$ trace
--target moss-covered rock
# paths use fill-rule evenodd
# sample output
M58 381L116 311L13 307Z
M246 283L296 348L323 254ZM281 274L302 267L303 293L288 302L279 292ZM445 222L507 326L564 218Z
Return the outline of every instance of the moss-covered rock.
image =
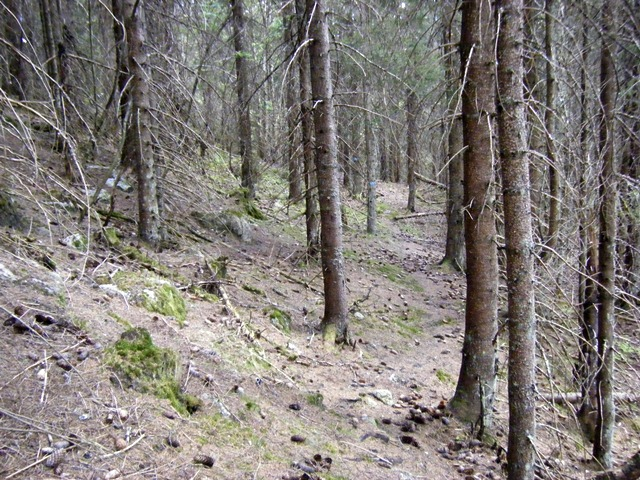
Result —
M292 320L290 315L286 312L274 306L269 306L262 311L267 315L268 315L273 325L280 330L284 332L289 333L291 329Z
M23 227L24 221L15 203L10 195L0 189L0 226L4 226L18 229Z
M159 283L143 290L140 299L140 304L146 309L152 312L158 313L162 315L174 317L182 327L186 319L187 311L186 304L182 296L175 286L168 283Z
M180 389L177 377L178 358L176 353L169 349L159 347L155 345L149 332L143 328L131 328L123 332L120 339L106 351L106 363L113 369L115 376L114 381L126 388L130 388L143 393L149 393L168 400L175 409L182 414L193 413L203 404L197 397L183 393Z

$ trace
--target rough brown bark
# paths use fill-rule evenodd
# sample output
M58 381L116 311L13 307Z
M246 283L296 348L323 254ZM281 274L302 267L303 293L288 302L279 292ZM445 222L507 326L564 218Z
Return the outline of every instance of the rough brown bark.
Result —
M417 127L418 104L417 93L411 88L407 93L406 107L407 123L407 164L408 172L407 181L409 189L407 208L410 212L415 212L416 188L416 179L415 174L417 167L417 155L418 157L417 145L418 125Z
M524 80L523 63L523 0L497 0L498 23L497 56L498 65L497 93L498 129L504 210L507 271L509 351L508 364L509 430L508 443L508 479L513 480L530 480L534 478L535 446L535 401L536 329L533 282L533 249L528 158L526 154L524 101L522 85Z
M131 110L122 153L123 165L132 165L136 172L138 184L138 234L140 239L154 246L160 242L160 220L157 199L157 182L151 135L151 117L149 109L150 104L149 75L147 68L147 54L145 50L145 33L141 3L136 0L124 0L123 7L126 34L128 45L128 68L131 76L130 80Z
M238 105L239 151L242 162L241 171L241 185L245 190L245 194L248 199L254 199L256 194L256 169L254 163L252 147L252 136L248 66L245 25L243 0L231 0L232 18L234 37L235 63L236 73L236 87L238 99Z
M322 0L305 0L309 17L309 25L311 78L316 146L316 165L320 207L321 229L321 249L325 302L325 308L321 326L325 343L343 342L348 340L347 302L345 280L343 250L340 191L338 178L337 143L330 58L329 53L329 35L325 17L324 6Z
M616 221L617 185L614 145L614 118L616 81L613 54L613 0L604 0L602 11L602 35L600 83L600 103L602 109L600 123L600 142L599 147L602 164L599 189L600 199L599 221L600 225L599 252L599 263L598 348L599 368L596 380L596 390L598 394L598 412L593 453L595 458L605 469L612 468L612 459L613 437L615 425L615 406L613 396L614 356L614 336L615 318L614 309Z
M464 143L467 147L464 153L465 211L465 239L467 266L467 285L465 319L465 333L461 368L455 393L450 403L450 408L459 418L478 425L480 435L491 426L496 376L497 302L498 273L496 239L496 227L494 222L493 161L491 130L492 117L495 111L494 98L494 62L492 46L492 9L490 3L482 0L467 0L462 3L461 68L464 81L462 96L462 114Z
M125 125L130 94L129 89L126 88L130 75L127 59L127 42L124 24L124 11L123 0L112 0L113 29L115 44L116 76L115 80L118 96L118 113L122 126Z
M313 117L311 99L311 86L309 52L305 47L299 54L298 60L299 74L302 149L304 161L305 201L305 209L307 253L310 257L314 257L320 252L320 225L317 184L314 149L313 128ZM298 27L299 45L306 41L306 29L305 0L296 0L296 12L299 28Z

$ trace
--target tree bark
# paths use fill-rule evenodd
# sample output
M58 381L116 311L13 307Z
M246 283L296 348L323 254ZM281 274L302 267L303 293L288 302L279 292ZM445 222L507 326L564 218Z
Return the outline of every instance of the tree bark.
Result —
M407 123L407 164L408 172L407 181L409 189L407 208L410 212L415 212L416 188L416 183L415 172L417 168L417 144L418 128L417 124L418 106L418 101L416 92L411 88L407 93L406 107Z
M285 85L285 102L287 125L287 152L289 187L289 194L288 196L290 200L298 200L302 194L302 188L300 162L297 152L296 131L297 133L297 119L299 116L298 102L296 96L296 91L297 69L293 63L296 50L297 36L296 27L296 15L294 2L289 1L285 3L282 11L284 31L284 42L288 49L287 52L286 70L288 73Z
M245 190L244 194L250 200L255 198L256 192L256 175L252 147L252 135L250 101L248 62L248 49L246 45L246 38L244 12L243 0L231 0L232 18L234 37L235 63L236 73L236 86L238 102L239 151L242 163L241 170L241 186Z
M28 96L28 73L23 56L23 32L21 24L22 12L22 0L5 0L2 10L4 19L4 33L8 44L6 48L8 59L8 73L7 77L3 78L3 88L8 94L17 98L22 101L26 100Z
M320 207L321 229L321 251L325 298L325 308L321 326L325 343L343 342L348 340L347 300L346 295L343 248L340 191L338 178L337 143L329 45L329 35L325 17L323 0L305 0L309 17L310 58L314 121L316 142L316 165Z
M464 81L462 96L462 115L464 143L467 147L464 153L465 211L465 239L467 266L467 285L465 319L465 332L461 368L455 393L450 403L450 409L462 420L476 424L479 428L478 435L483 435L485 430L491 428L496 376L497 303L498 272L496 238L496 228L494 220L493 163L491 124L495 110L494 99L494 62L492 44L492 9L490 3L482 0L467 0L462 3L461 68Z
M130 81L131 111L122 152L123 165L131 165L136 172L138 183L138 234L140 239L154 246L160 242L160 219L157 200L157 181L152 144L151 129L149 74L147 67L148 58L145 49L145 32L143 14L141 3L136 0L124 0L123 7L126 35L128 46L128 68L131 76Z
M535 447L535 401L536 329L533 282L533 247L528 159L526 155L525 126L525 109L522 85L524 80L523 61L523 0L498 0L497 76L498 128L504 211L507 271L509 351L508 364L509 430L508 445L508 479L513 480L530 480L534 478Z
M614 43L612 37L614 30L612 0L604 0L602 11L602 38L600 74L600 100L601 110L599 148L602 161L599 190L600 198L599 222L600 226L599 251L599 267L598 348L599 368L596 380L596 390L598 394L598 412L593 453L595 458L604 469L612 468L612 459L613 437L615 425L615 406L613 398L614 358L614 338L615 316L614 309L616 222L617 182L614 147L614 119L616 82L613 55Z
M608 471L597 475L591 480L636 480L640 478L640 450L633 455L629 461L622 466L622 468L617 471Z
M363 80L363 88L365 116L365 151L367 175L367 234L376 235L376 223L377 219L376 202L377 178L378 166L376 160L373 135L371 123L369 94L367 84Z
M320 251L320 223L318 199L318 190L315 163L313 131L313 116L311 98L311 78L309 58L309 51L306 47L299 54L298 62L299 74L302 150L304 161L305 203L306 236L307 244L307 255L314 258ZM298 37L300 46L306 39L306 23L309 19L305 13L305 0L296 0L296 12L298 23Z
M556 248L558 237L561 203L560 179L557 162L558 162L555 146L555 95L556 89L555 82L553 40L553 0L545 0L545 43L546 77L546 101L544 118L546 138L546 154L549 165L549 214L546 244L548 248L543 253L544 257L548 255L551 250Z
M448 104L447 115L450 119L448 135L448 150L447 154L448 168L447 207L446 213L447 219L447 226L445 254L441 263L450 266L459 271L464 271L466 266L465 258L463 205L464 193L464 183L463 142L462 121L459 117L458 102L458 95L460 83L459 76L460 69L456 67L456 62L454 56L452 22L445 27L444 40L445 46L444 51L445 55L447 82L447 100Z

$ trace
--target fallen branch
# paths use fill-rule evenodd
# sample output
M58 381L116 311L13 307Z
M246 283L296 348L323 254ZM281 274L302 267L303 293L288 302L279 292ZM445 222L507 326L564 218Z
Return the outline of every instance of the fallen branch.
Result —
M393 220L398 221L396 220L401 220L427 216L444 215L444 212L420 212L422 213L417 213L393 217Z
M636 480L640 478L640 450L632 456L630 460L626 463L617 471L609 471L598 474L591 480Z
M416 172L414 172L415 177L419 180L423 182L437 187L443 189L447 189L446 185L437 181L429 179L420 174Z
M580 392L566 392L568 393L548 394L542 394L541 397L544 401L556 404L568 405L569 404L579 404L582 400L582 396ZM614 393L614 399L618 402L638 402L640 399L640 395L634 395L627 393Z

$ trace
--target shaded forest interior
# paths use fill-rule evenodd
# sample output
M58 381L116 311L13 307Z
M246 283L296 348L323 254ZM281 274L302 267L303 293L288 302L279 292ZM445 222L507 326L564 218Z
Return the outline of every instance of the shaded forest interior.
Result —
M0 277L6 330L43 342L31 365L15 371L8 358L2 362L0 429L16 433L23 426L49 435L49 445L22 464L17 459L28 438L17 434L0 450L7 479L62 472L63 458L75 456L79 445L101 460L117 454L67 432L56 448L49 427L35 421L38 404L45 405L49 362L72 374L81 372L60 351L72 348L64 335L93 346L96 326L81 318L90 312L68 300L90 284L121 305L108 314L113 327L105 330L99 364L118 378L106 398L84 392L112 416L118 414L116 398L128 389L166 400L181 420L202 415L203 391L189 389L191 358L205 347L196 344L194 311L215 320L217 334L250 345L250 373L271 367L275 385L299 389L295 375L264 354L271 350L304 367L350 365L355 385L372 386L353 370L386 335L414 337L407 349L385 345L384 354L433 367L427 342L445 340L452 317L459 325L452 373L433 364L434 383L399 382L410 391L389 402L379 388L372 396L406 420L375 423L387 433L367 433L359 438L390 442L385 425L404 427L393 448L422 448L413 425L456 422L459 434L440 454L446 461L461 449L496 457L502 468L457 469L462 478L582 478L637 479L640 444L640 250L640 1L471 0L338 2L331 0L196 2L148 0L3 1L1 30ZM437 477L419 477L420 463L408 463L413 476L400 477L400 462L366 447L376 471L354 469L367 478L453 478L436 466ZM328 456L309 452L314 461L298 462L288 478L352 478ZM249 420L228 409L218 396L213 405L226 414L210 428L253 428L267 417L251 400L243 401ZM47 300L26 274L28 259L59 276L64 287ZM199 373L204 386L238 395L240 371L225 370L239 358L216 360L224 381ZM186 478L216 462L200 451L180 473L146 466L140 478ZM20 391L15 381L31 369L45 385L22 414L14 407ZM444 281L456 288L442 308L452 310L429 332L433 304L425 285L439 293ZM127 347L147 352L160 370L154 378L136 379ZM394 332L388 288L403 299L403 327ZM127 452L146 437L139 432L124 439L112 432L115 452ZM267 264L274 269L274 278L297 288L271 299ZM78 478L116 478L124 473L102 464ZM152 321L122 318L130 303L155 314ZM288 308L302 310L306 332L296 331ZM332 456L354 454L353 442L341 439ZM138 292L127 269L147 272ZM269 457L267 478L288 462ZM292 427L285 442L305 444L305 437ZM193 452L170 435L162 445ZM318 392L306 395L309 404L325 409ZM241 478L231 461L218 474ZM385 318L382 330L366 322ZM32 289L45 298L25 300ZM53 318L73 314L71 324ZM174 333L158 333L159 321ZM288 345L303 343L306 354ZM51 337L42 325L59 329ZM158 335L166 351L151 342ZM185 298L201 306L189 310ZM415 318L421 329L406 327ZM20 355L29 342L19 340Z

